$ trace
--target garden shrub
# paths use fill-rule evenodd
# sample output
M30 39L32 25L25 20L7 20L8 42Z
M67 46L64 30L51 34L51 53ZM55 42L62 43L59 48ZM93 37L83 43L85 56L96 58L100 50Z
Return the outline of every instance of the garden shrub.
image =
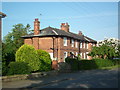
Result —
M79 70L87 70L94 69L98 68L98 67L95 62L96 61L90 60L80 60L79 63Z
M94 69L98 69L102 67L105 67L114 66L114 64L111 60L103 59L94 59L92 60L81 60L79 63L79 70L85 70Z
M27 64L31 67L31 71L35 72L35 71L39 70L40 64L40 63L37 52L34 48L34 47L30 45L25 44L23 45L17 50L16 55L16 61L20 62L18 61L22 62L29 63Z
M104 59L100 59L86 60L81 60L83 59L79 60L71 58L66 58L65 61L66 62L70 64L73 71L74 70L79 70L77 69L82 70L86 70L95 69L99 69L103 67L107 67L117 65L115 64L119 64L120 60L112 60Z
M114 64L115 65L120 65L120 59L113 59L111 60Z
M2 76L3 76L7 75L8 69L8 67L5 62L2 62L2 67L1 65L2 72Z
M111 60L105 59L94 59L95 62L98 67L99 68L103 67L114 66L114 64Z
M43 50L39 50L41 49L37 50L37 52L39 59L40 64L39 69L39 71L48 71L52 69L52 64L51 66L52 62L52 61L50 57L49 53Z
M29 74L31 71L30 65L29 67L28 64L24 62L11 62L9 65L9 70L7 74L7 75L11 75L22 74Z

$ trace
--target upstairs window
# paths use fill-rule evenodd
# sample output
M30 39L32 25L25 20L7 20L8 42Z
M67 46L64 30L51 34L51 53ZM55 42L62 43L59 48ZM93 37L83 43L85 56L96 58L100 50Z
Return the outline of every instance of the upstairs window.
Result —
M86 43L84 41L84 48L86 48Z
M78 48L78 44L76 40L76 48Z
M74 42L73 38L71 42L72 46L73 48L74 46Z
M87 44L87 50L88 48L88 42Z
M64 37L63 40L64 46L67 46L67 37Z

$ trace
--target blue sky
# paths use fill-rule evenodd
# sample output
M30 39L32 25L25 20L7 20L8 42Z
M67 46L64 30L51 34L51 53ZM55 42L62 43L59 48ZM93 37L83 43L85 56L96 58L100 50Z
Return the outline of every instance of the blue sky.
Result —
M118 36L118 3L116 2L15 2L2 2L2 13L3 11L6 15L7 13L7 17L3 19L2 36L2 37L8 34L8 32L11 32L11 30L13 27L13 25L21 23L25 25L29 24L31 25L31 29L33 29L33 23L35 18L39 18L40 22L40 27L41 29L49 26L57 28L60 28L60 24L66 22L68 22L70 26L70 31L76 33L78 33L79 30L83 32L83 34L96 40L102 40L106 37L112 37L117 38ZM41 14L43 15L40 15Z

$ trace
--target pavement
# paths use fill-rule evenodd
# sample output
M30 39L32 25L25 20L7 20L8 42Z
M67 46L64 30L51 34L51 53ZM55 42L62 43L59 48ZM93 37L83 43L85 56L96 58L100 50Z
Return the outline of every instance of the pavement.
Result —
M116 69L108 70L90 70L80 71L69 73L61 73L57 75L47 76L40 78L31 79L27 80L23 80L8 82L3 82L2 84L2 88L27 88L25 89L34 88L118 88L119 84L118 86L118 76L119 70L117 67Z

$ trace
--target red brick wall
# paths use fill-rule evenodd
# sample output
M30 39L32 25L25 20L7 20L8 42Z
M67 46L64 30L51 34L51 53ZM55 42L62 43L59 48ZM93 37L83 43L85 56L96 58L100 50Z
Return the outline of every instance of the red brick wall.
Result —
M24 40L24 44L34 45L33 44L32 39L31 38L27 38L25 39Z
M24 42L31 45L33 42L33 47L34 45L35 49L41 49L47 51L49 53L53 53L54 57L54 58L58 58L58 62L63 62L64 60L64 52L67 52L68 57L70 54L70 52L74 52L74 54L75 56L77 51L79 54L79 41L75 40L74 41L74 47L71 47L70 40L72 39L68 38L67 39L67 46L64 46L63 43L63 37L54 38L54 46L53 43L53 37L41 37L37 38L39 37L35 37L32 39L27 39L23 40L26 41ZM81 54L81 51L83 55L82 56L81 58L84 58L84 54L83 53L84 53L91 51L91 46L92 48L91 43L88 44L88 50L86 45L86 48L82 48L80 48L80 52ZM76 48L76 41L78 45L78 48ZM83 46L84 47L84 43L83 44L82 42ZM54 50L51 49L54 48ZM90 56L89 58L91 58ZM87 55L86 56L87 58Z

